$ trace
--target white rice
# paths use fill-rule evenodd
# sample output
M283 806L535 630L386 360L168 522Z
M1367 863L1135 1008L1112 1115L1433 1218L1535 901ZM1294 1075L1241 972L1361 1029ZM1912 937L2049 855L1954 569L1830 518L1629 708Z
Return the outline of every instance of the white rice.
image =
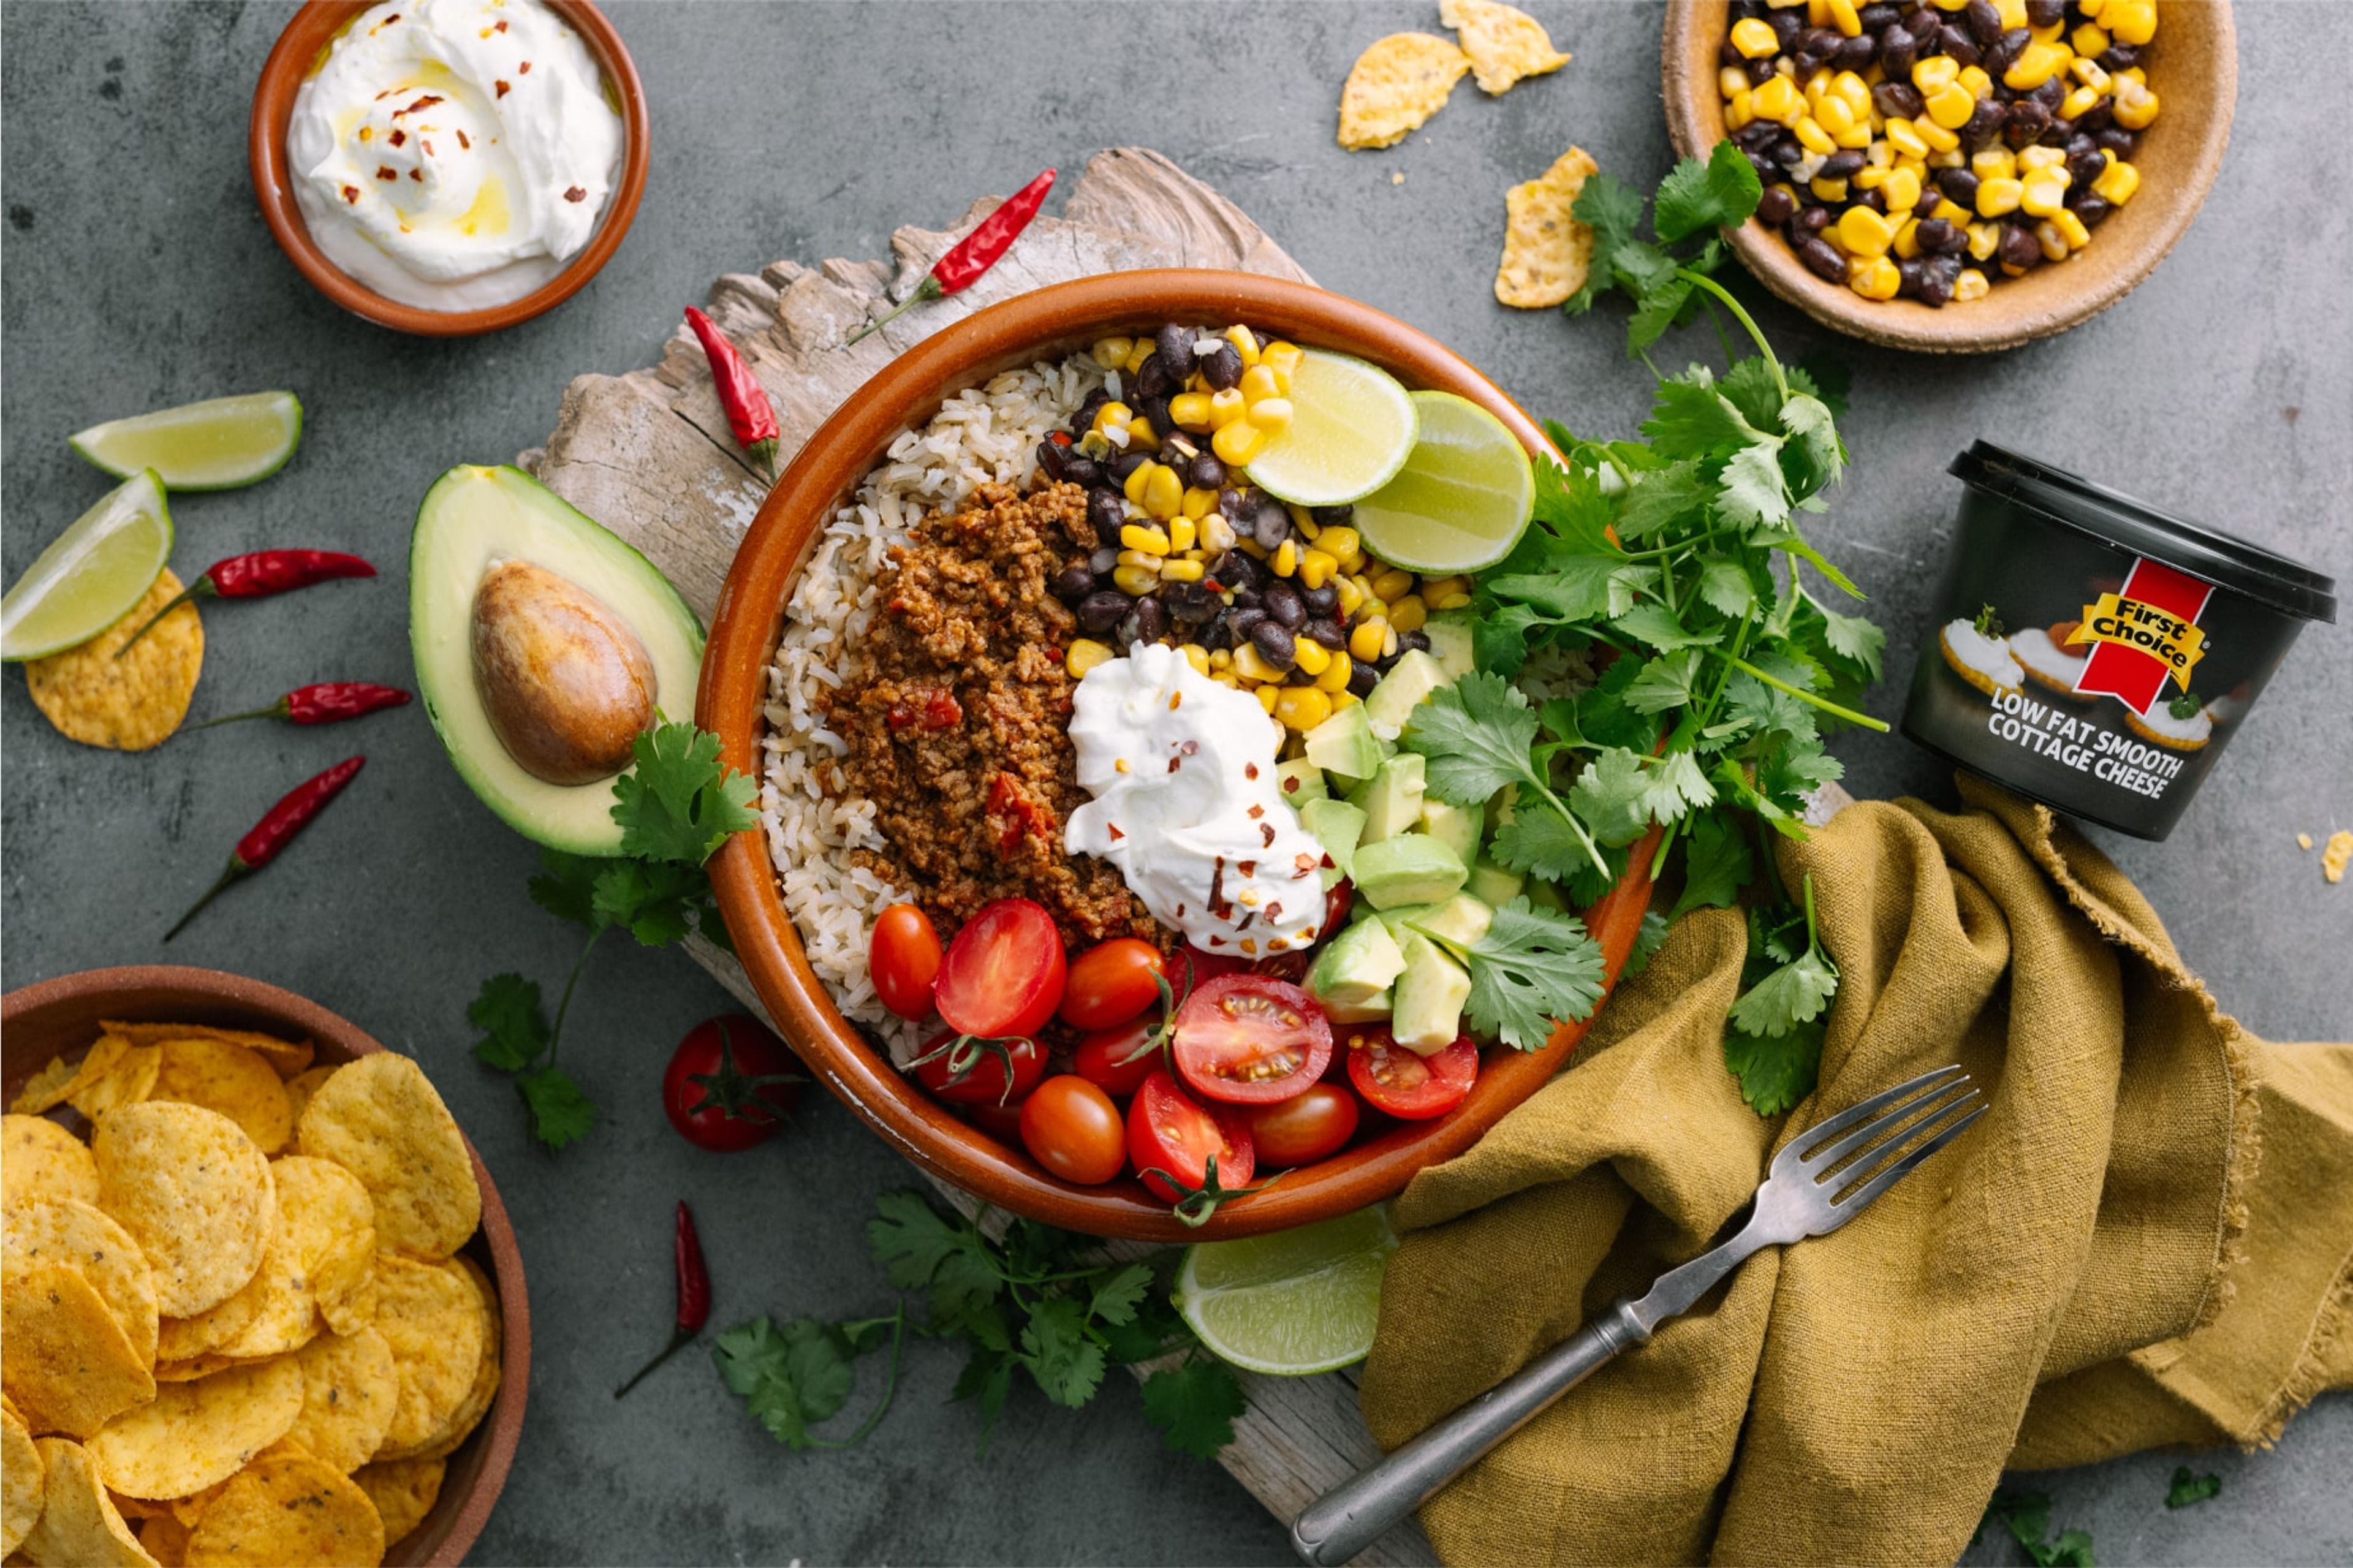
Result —
M922 516L957 507L983 483L1026 484L1032 473L1036 443L1066 421L1105 374L1083 353L1062 363L1004 373L982 387L959 393L923 428L903 433L822 532L797 581L769 672L760 810L785 906L794 920L809 962L845 1016L881 1036L901 1060L913 1055L924 1030L888 1011L876 995L868 973L868 935L880 910L909 895L851 862L854 851L884 849L872 801L841 794L848 782L835 763L849 750L843 738L823 726L823 697L856 668L857 651L874 614L875 578Z

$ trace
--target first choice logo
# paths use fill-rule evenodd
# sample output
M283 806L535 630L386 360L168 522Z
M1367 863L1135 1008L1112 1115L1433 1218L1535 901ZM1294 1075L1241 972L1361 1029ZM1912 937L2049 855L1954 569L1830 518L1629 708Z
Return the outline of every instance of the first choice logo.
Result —
M2070 644L2116 645L2141 650L2168 663L2173 678L2186 694L2190 689L2189 674L2205 653L2203 631L2191 620L2182 619L2150 603L2112 592L2102 595L2097 603L2084 606L2080 626L2069 639Z
M2207 651L2205 636L2197 623L2213 592L2211 584L2143 557L2137 560L2119 591L2103 594L2096 603L2084 606L2082 622L2069 643L2093 645L2073 689L2086 695L2112 695L2143 718L2157 705L2169 681L2177 681L2184 693L2189 693L2190 673Z

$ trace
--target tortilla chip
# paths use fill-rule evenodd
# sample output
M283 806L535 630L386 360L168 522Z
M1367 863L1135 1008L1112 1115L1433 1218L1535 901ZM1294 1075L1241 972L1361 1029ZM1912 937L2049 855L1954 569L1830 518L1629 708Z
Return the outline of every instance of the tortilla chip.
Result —
M104 1299L79 1270L66 1264L44 1263L12 1268L0 1282L0 1376L18 1402L26 1430L89 1436L117 1415L152 1397L156 1387L144 1361L135 1352Z
M252 1318L237 1335L219 1344L216 1353L238 1362L254 1361L286 1354L305 1346L322 1327L294 1238L288 1234L281 1215L273 1220L272 1235L253 1280L240 1293L259 1288L259 1297Z
M437 1458L371 1462L353 1474L352 1480L371 1497L383 1521L388 1548L410 1534L430 1513L443 1484L447 1461Z
M257 1564L330 1564L373 1568L382 1561L385 1541L383 1523L366 1492L318 1458L293 1449L257 1459L206 1506L191 1536L185 1559L188 1568L251 1568Z
M220 1112L237 1123L266 1156L280 1153L292 1133L292 1109L282 1080L266 1059L243 1045L206 1038L174 1038L159 1042L160 1066L148 1099L195 1103Z
M372 1196L378 1249L426 1259L446 1258L469 1238L480 1224L481 1201L466 1142L438 1092L413 1059L382 1051L347 1064L312 1095L297 1129L298 1152L338 1163L358 1177Z
M1392 146L1435 114L1446 102L1455 83L1471 68L1471 58L1451 42L1429 34L1398 33L1379 39L1359 56L1345 83L1340 106L1338 142L1350 151Z
M1506 194L1508 223L1504 252L1494 285L1495 297L1504 305L1526 310L1561 305L1584 287L1589 271L1594 242L1591 228L1571 216L1571 209L1587 179L1599 170L1594 159L1574 145L1539 178L1513 187Z
M184 1568L191 1530L166 1510L158 1516L148 1518L138 1526L138 1538L141 1545L161 1568Z
M100 1121L90 1142L100 1177L102 1206L137 1240L153 1271L156 1296L164 1312L190 1318L226 1300L249 1282L261 1262L275 1226L275 1201L268 1163L237 1124L215 1110L180 1102L160 1101L124 1106Z
M10 1206L0 1218L0 1250L8 1271L33 1265L52 1264L71 1268L85 1276L122 1329L125 1340L143 1367L154 1359L157 1342L158 1300L149 1264L128 1229L95 1206L69 1200L56 1203L35 1202Z
M287 1439L343 1474L349 1474L368 1461L380 1445L395 1412L398 1395L397 1370L390 1346L377 1331L370 1327L353 1336L320 1335L293 1358L304 1375L304 1396L301 1413Z
M174 732L185 717L202 666L205 634L193 602L174 609L119 660L114 655L184 587L179 579L166 567L139 603L125 616L87 643L25 666L32 699L55 728L69 738L92 746L128 751L152 750Z
M257 1269L255 1278L229 1298L201 1313L186 1318L164 1317L159 1323L156 1373L160 1381L180 1381L205 1373L201 1371L179 1371L196 1362L211 1359L226 1363L227 1358L216 1354L220 1348L243 1334L259 1312L269 1290L264 1270Z
M100 1026L108 1032L121 1034L136 1045L153 1045L168 1039L205 1039L242 1046L260 1055L283 1079L290 1079L311 1067L316 1048L309 1039L290 1040L259 1032L188 1023L103 1021Z
M448 1457L465 1442L487 1414L501 1384L501 1374L502 1328L497 1294L487 1277L472 1259L461 1254L451 1260L464 1271L478 1294L483 1329L483 1352L473 1384L439 1438L413 1452L385 1452L385 1458L439 1458Z
M77 1568L151 1568L153 1562L109 1499L91 1455L75 1442L46 1437L37 1445L46 1470L41 1515L22 1543L26 1558L38 1564L70 1564Z
M272 1163L279 1210L321 1313L335 1332L350 1336L372 1326L376 1311L375 1263L377 1247L373 1201L359 1178L332 1161L290 1155Z
M486 1347L480 1293L463 1269L449 1262L427 1264L393 1255L380 1255L377 1261L378 1329L393 1352L398 1371L399 1400L380 1451L387 1458L410 1458L445 1438L463 1409L475 1385Z
M66 1092L77 1075L79 1067L59 1057L51 1059L24 1085L8 1110L15 1114L38 1115L63 1102Z
M0 1202L39 1201L69 1201L95 1205L98 1194L97 1171L86 1145L60 1124L41 1116L10 1113L0 1117Z
M287 1080L285 1085L293 1115L297 1123L315 1091L337 1068L332 1066L317 1066L306 1069Z
M291 1357L231 1368L193 1382L159 1384L154 1400L114 1417L90 1440L89 1447L109 1488L130 1496L147 1499L185 1499L233 1475L290 1429L301 1412L305 1382L299 1363Z
M12 1405L0 1413L0 1558L15 1552L41 1513L46 1468L31 1433Z
M1556 49L1545 27L1532 16L1497 0L1440 0L1440 23L1456 30L1462 49L1468 54L1478 87L1490 95L1501 94L1521 79L1555 71L1573 57Z
M153 1047L139 1047L120 1036L103 1035L85 1057L65 1095L66 1101L92 1122L115 1107L144 1100L151 1091L160 1067L160 1052Z

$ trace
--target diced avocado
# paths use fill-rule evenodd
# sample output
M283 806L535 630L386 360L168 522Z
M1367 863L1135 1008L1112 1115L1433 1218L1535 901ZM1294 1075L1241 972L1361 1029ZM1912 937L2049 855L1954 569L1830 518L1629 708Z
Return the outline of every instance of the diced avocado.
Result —
M1422 629L1430 641L1430 654L1440 664L1450 680L1458 679L1475 669L1472 612L1466 608L1430 614Z
M1362 703L1376 733L1393 738L1406 725L1413 709L1438 689L1451 684L1451 679L1437 660L1419 649L1409 649L1404 652Z
M1331 1022L1337 1024L1384 1022L1392 1015L1394 990L1386 989L1358 1004L1324 1004L1324 1010Z
M1362 809L1343 800L1317 798L1307 801L1299 811L1302 826L1323 845L1325 852L1342 875L1345 875L1363 834L1366 817Z
M1532 908L1569 913L1567 900L1556 883L1538 878L1526 880L1522 889Z
M1304 734L1305 759L1318 768L1351 783L1368 780L1377 773L1383 755L1378 741L1373 732L1365 704L1353 702Z
M1482 858L1472 867L1465 890L1492 907L1500 907L1522 893L1525 881L1525 876Z
M1366 815L1363 841L1377 842L1413 829L1421 817L1424 803L1425 758L1418 753L1406 752L1384 761L1369 787L1363 805Z
M1329 793L1321 768L1303 756L1279 763L1277 771L1278 795L1296 810L1312 800L1326 797Z
M1377 920L1348 927L1324 947L1309 971L1305 986L1322 1004L1359 1005L1387 991L1405 968L1406 961L1396 940L1384 922Z
M1358 893L1377 909L1384 910L1416 903L1434 903L1459 892L1469 873L1453 849L1425 834L1407 833L1358 847L1351 858L1351 872Z
M1460 893L1434 906L1424 907L1409 918L1409 927L1454 950L1468 951L1486 935L1493 921L1493 907L1470 893Z
M1432 797L1425 797L1419 829L1450 846L1467 865L1473 863L1480 844L1482 816L1481 811L1456 806Z
M1423 1055L1431 1055L1451 1046L1461 1033L1461 1014L1471 990L1471 978L1465 970L1428 938L1417 932L1409 934L1403 945L1405 967L1395 985L1390 1032L1398 1044Z

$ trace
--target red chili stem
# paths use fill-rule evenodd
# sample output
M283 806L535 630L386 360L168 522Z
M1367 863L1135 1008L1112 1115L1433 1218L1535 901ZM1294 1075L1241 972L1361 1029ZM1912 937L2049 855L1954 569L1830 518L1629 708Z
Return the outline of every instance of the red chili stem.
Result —
M299 687L268 707L216 717L188 726L191 730L256 719L270 718L307 726L338 722L392 707L406 706L413 698L406 689L364 682L328 682Z
M154 615L112 656L119 660L169 613L192 599L213 596L245 598L267 596L331 580L375 576L375 568L364 559L347 553L312 550L276 550L235 556L215 563Z
M712 1300L711 1284L691 1212L682 1200L676 1205L673 1253L677 1301L674 1331L668 1344L616 1391L614 1397L618 1400L674 1352L695 1339L708 1321Z
M995 265L1036 216L1056 178L1056 170L1050 167L1004 202L938 259L913 292L883 316L871 322L841 344L845 348L875 331L913 306L957 293L975 283Z
M736 442L752 457L763 475L773 479L781 426L765 388L735 346L702 310L690 306L685 311L687 321L702 346L714 379L715 389Z
M237 845L222 875L165 934L164 940L168 942L218 895L235 882L266 867L350 782L364 765L365 756L353 756L314 776L284 795Z

